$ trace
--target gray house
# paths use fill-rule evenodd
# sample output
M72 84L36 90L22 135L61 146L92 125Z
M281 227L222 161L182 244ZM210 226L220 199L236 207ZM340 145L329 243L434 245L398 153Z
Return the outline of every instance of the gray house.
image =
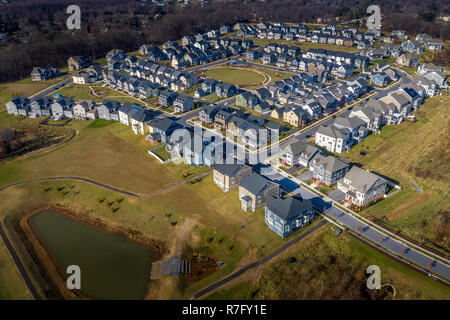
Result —
M72 118L73 117L72 108L75 102L71 99L66 97L58 97L50 107L52 112L53 116L58 117L64 116L68 118Z
M241 179L239 186L239 197L241 201L243 211L248 211L250 210L254 212L265 204L266 200L270 197L279 195L279 185L256 173L252 174Z
M213 105L208 105L208 106L202 109L199 113L199 118L203 123L207 123L209 124L214 122L215 116L220 110L217 106Z
M269 197L266 202L265 215L265 221L270 229L282 237L286 237L297 230L303 227L308 223L313 220L315 216L311 200L305 200L297 196L285 198L275 197Z
M280 156L279 158L281 162L291 166L298 164L308 168L310 162L316 155L320 154L320 150L316 147L308 143L301 141L297 141L289 144L284 148L280 150Z
M310 163L309 169L313 172L313 178L317 181L326 185L330 186L335 184L339 180L345 176L348 171L350 166L348 162L329 155L317 155Z
M36 117L43 116L50 116L52 112L50 107L53 102L53 100L52 99L48 97L44 97L36 100L31 101L30 106L30 116Z
M103 103L97 106L98 118L106 120L110 120L119 121L118 110L122 104L118 101L114 100L104 100Z
M175 113L179 113L188 111L192 109L194 105L194 101L189 97L184 95L178 95L173 103L174 107L174 111Z
M25 97L20 97L16 96L18 97L13 97L11 101L7 103L6 102L6 107L8 114L20 115L19 114L19 110L25 108L29 105L29 99Z

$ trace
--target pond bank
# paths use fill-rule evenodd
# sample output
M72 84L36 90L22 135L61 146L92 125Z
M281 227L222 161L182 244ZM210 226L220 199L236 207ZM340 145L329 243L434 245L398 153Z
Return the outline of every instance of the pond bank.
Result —
M84 212L77 212L71 208L56 204L52 204L36 208L13 219L13 226L15 230L19 235L27 250L38 267L40 275L45 279L50 288L49 297L59 299L89 299L88 297L79 292L66 289L66 277L65 270L61 270L51 253L48 247L41 238L31 220L39 214L48 211L55 213L68 218L73 222L76 222L96 230L121 237L129 242L137 244L151 250L151 261L159 261L168 251L166 244L162 241L156 240L143 236L139 231L124 227L111 225L103 221ZM149 283L150 266L149 267L146 286L146 296L150 288Z

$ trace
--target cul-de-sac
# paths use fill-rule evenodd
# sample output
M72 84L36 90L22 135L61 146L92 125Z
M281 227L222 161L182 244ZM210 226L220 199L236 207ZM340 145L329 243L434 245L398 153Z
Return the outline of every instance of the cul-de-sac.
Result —
M348 1L255 1L134 1L79 1L70 17L69 1L3 1L0 5L0 300L36 299L229 300L446 300L450 298L449 123L450 8L446 1L387 1L375 9Z

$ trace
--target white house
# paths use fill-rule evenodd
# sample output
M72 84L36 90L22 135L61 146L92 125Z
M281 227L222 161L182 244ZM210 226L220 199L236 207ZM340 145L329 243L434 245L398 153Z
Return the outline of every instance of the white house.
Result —
M328 126L324 126L320 126L315 135L315 143L320 146L326 149L330 152L334 152L341 153L351 148L351 133L348 129L344 128L338 128L332 125Z

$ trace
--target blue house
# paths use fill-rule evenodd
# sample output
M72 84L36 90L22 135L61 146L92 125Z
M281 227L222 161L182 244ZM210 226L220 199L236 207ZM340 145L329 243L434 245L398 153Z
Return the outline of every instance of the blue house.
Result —
M382 86L388 83L390 79L388 75L387 75L383 72L379 73L374 73L371 77L370 82L373 84L380 86Z
M309 222L313 220L315 215L313 210L313 206L311 200L305 200L297 196L287 197L289 198L269 197L266 202L265 215L265 221L270 229L282 237L286 237L300 228L304 227Z

